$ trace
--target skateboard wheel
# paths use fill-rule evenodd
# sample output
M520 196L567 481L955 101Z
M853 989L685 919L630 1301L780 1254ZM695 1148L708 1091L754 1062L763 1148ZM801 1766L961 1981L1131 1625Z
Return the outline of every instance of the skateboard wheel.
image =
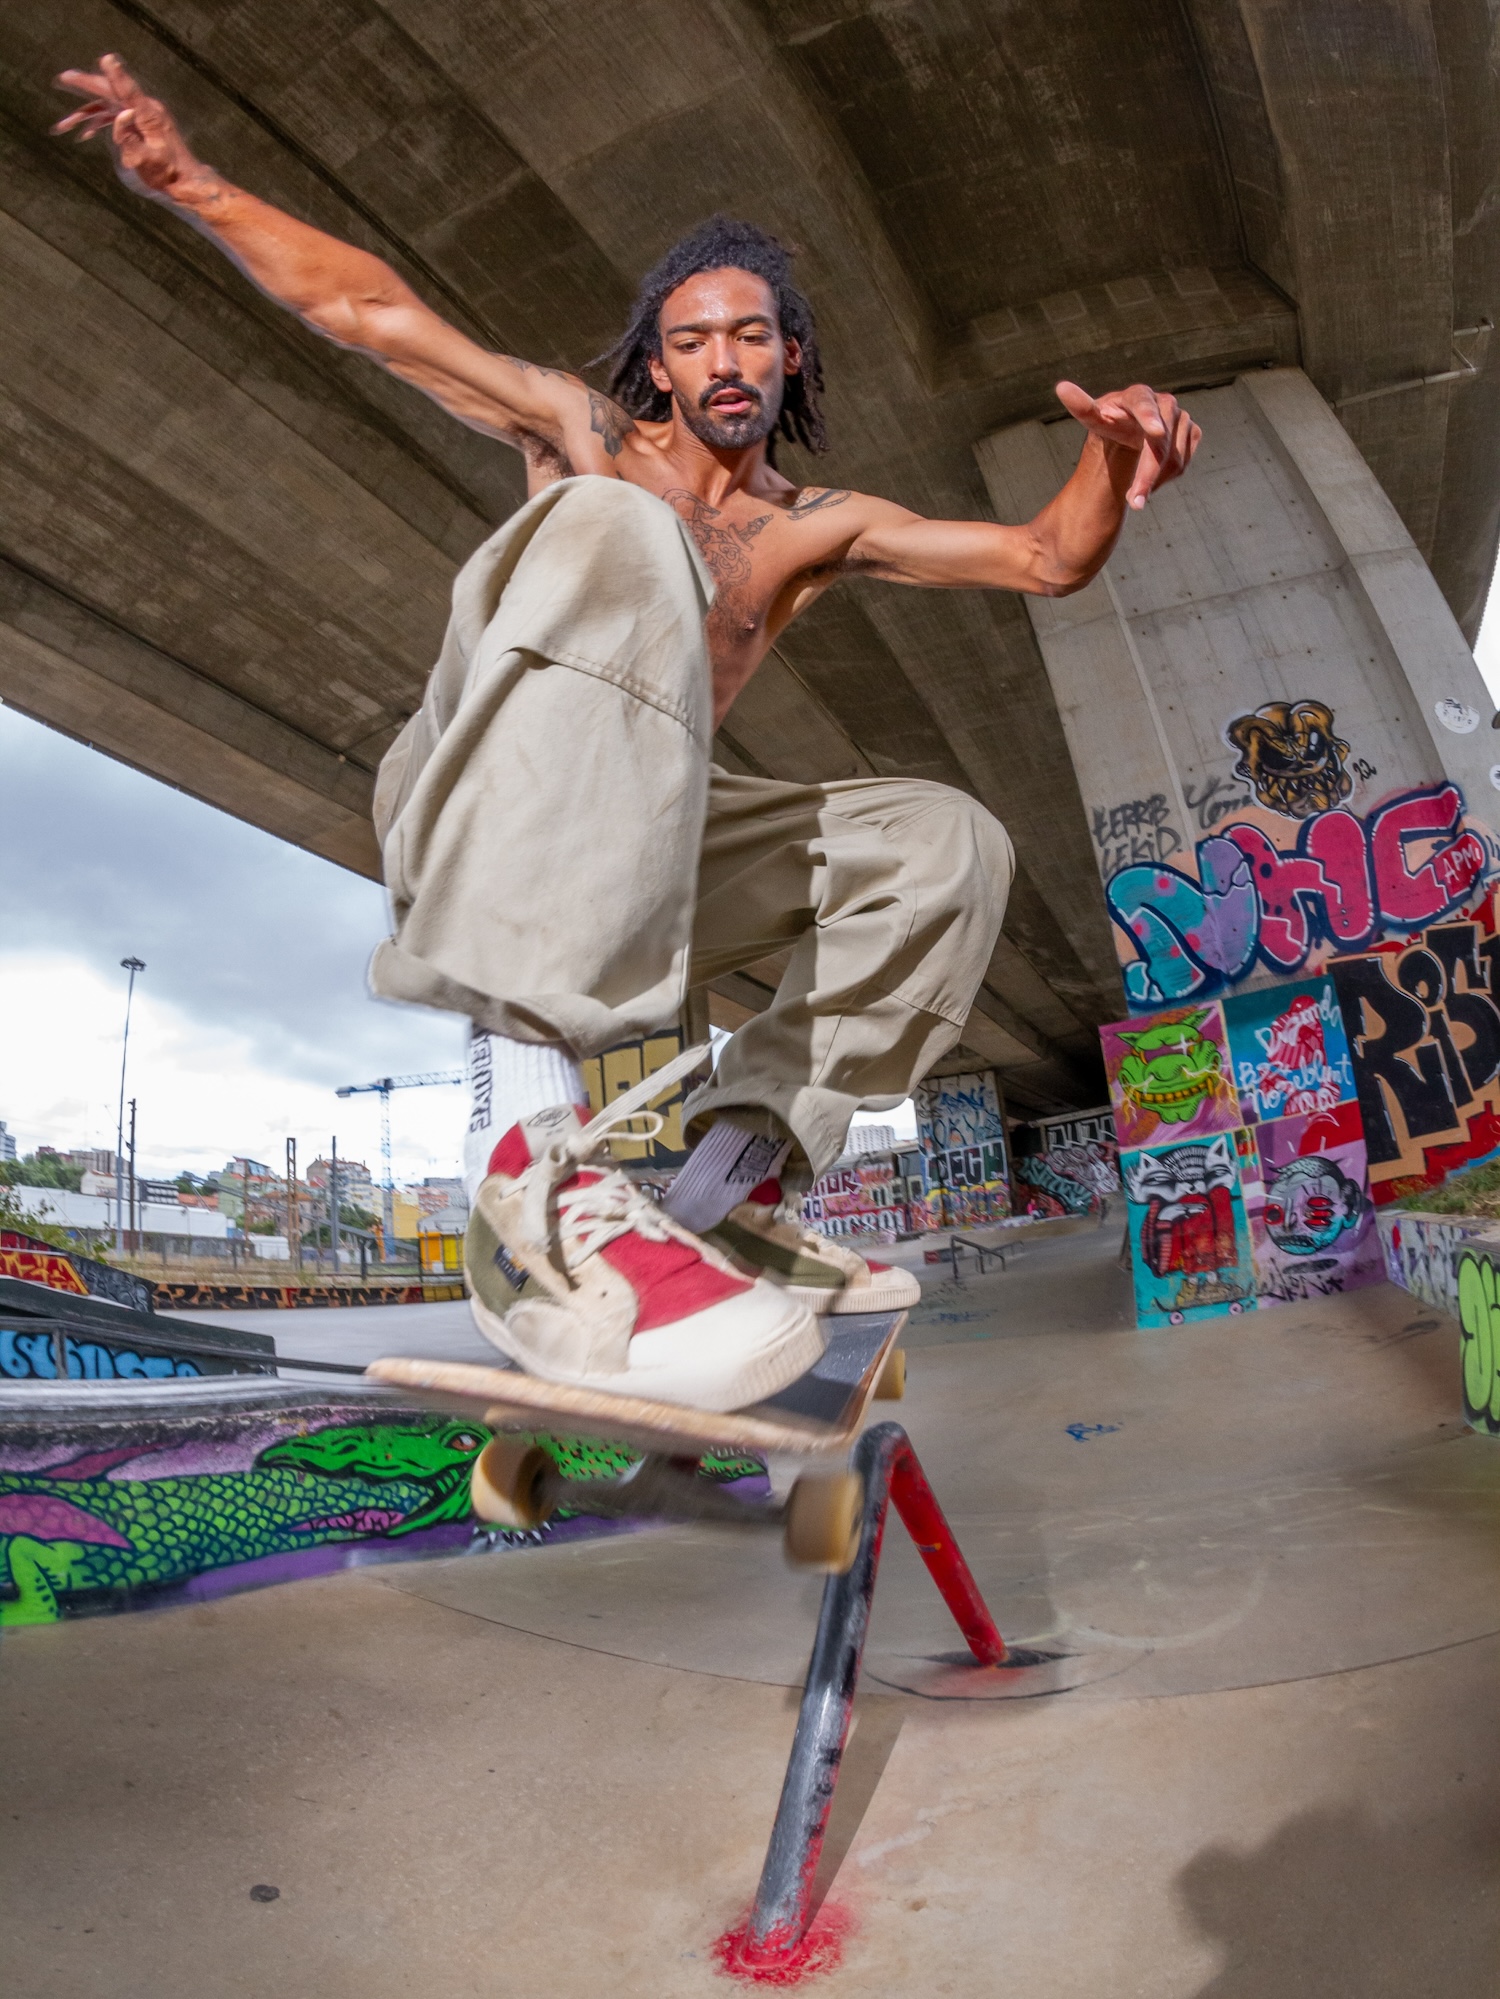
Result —
M898 1347L893 1347L886 1357L874 1389L873 1400L904 1400L906 1389L906 1352Z
M475 1515L486 1522L516 1529L533 1529L542 1525L553 1509L544 1492L544 1480L551 1463L545 1451L518 1438L503 1435L493 1438L473 1463L470 1480L471 1501Z
M784 1544L787 1558L793 1565L831 1574L844 1574L851 1568L858 1552L864 1500L863 1480L858 1473L848 1470L839 1473L798 1477L791 1488L785 1508Z

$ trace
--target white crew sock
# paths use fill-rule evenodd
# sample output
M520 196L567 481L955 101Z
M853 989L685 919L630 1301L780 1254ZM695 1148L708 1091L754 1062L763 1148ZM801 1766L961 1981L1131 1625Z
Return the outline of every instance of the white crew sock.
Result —
M698 1234L715 1226L761 1182L778 1174L790 1151L789 1139L758 1135L722 1116L717 1119L677 1175L662 1205L676 1222Z
M567 1047L523 1042L475 1028L471 1030L469 1063L472 1103L464 1149L464 1183L471 1205L485 1176L495 1144L521 1119L556 1105L586 1103L586 1093L580 1066Z

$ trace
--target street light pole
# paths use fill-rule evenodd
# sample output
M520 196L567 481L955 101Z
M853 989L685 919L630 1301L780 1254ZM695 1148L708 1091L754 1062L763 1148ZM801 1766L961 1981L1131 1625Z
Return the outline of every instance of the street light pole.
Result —
M332 1141L332 1151L330 1177L330 1230L333 1273L336 1279L339 1272L340 1231L339 1214L339 1167L336 1135Z
M120 961L121 968L128 970L129 977L122 1044L122 1055L117 1122L117 1140L115 1158L117 1250L124 1225L124 1165L123 1161L126 1070L129 1031L134 982L137 973L146 970L145 963L136 957L130 956Z

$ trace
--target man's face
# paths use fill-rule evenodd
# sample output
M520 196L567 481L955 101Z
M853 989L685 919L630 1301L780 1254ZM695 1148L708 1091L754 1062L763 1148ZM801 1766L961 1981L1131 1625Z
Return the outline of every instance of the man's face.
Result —
M782 338L773 291L763 279L730 266L697 274L668 295L660 314L662 356L649 364L656 388L671 395L684 423L703 443L719 449L744 449L761 441L772 432L781 408L786 377L797 372L801 360L798 342Z

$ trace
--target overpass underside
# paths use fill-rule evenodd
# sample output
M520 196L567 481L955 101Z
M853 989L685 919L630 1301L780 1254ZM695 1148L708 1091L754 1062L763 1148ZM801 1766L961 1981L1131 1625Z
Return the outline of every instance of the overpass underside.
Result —
M0 697L42 720L345 866L379 874L368 810L375 765L417 700L441 633L453 569L522 497L519 460L277 312L199 237L116 184L102 151L49 141L52 72L114 48L175 108L202 156L255 192L388 258L434 306L488 345L577 369L614 337L639 274L678 233L717 207L743 214L796 242L825 347L833 457L787 469L876 491L934 516L992 513L975 447L1052 411L1056 378L1206 390L1267 366L1301 365L1365 457L1469 639L1478 625L1500 529L1500 390L1488 335L1500 269L1500 152L1489 10L1477 0L1361 0L1360 7L1220 0L1020 8L975 0L679 0L393 1L257 0L205 9L185 0L78 0L60 16L12 8L0 28ZM845 585L792 629L731 713L717 748L726 766L795 779L909 772L973 792L1009 826L1020 863L1009 915L963 1046L998 1069L1017 1111L1098 1101L1097 1024L1125 1011L1095 842L1043 651L1018 600ZM765 1004L779 968L771 961L721 984L723 1017Z

